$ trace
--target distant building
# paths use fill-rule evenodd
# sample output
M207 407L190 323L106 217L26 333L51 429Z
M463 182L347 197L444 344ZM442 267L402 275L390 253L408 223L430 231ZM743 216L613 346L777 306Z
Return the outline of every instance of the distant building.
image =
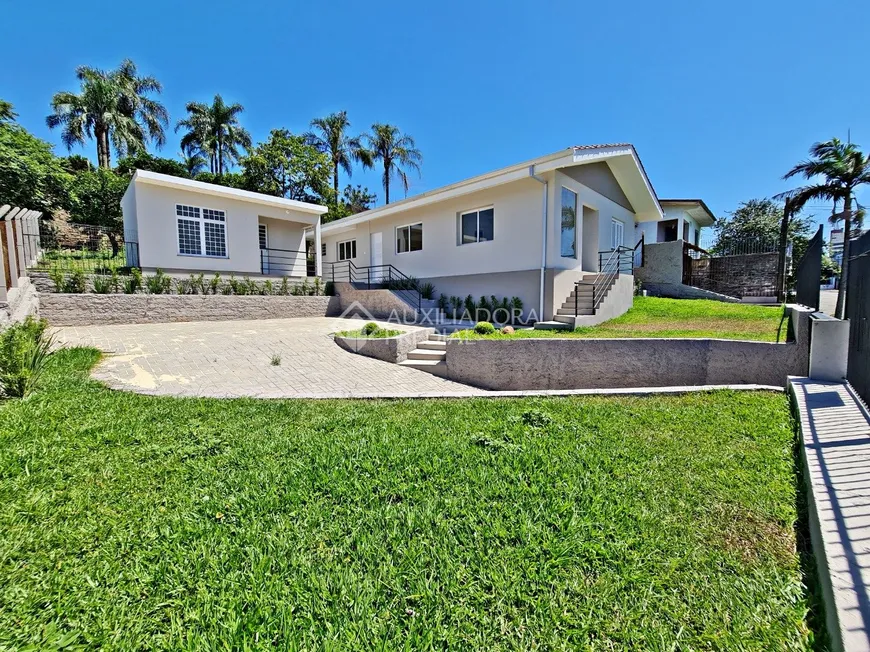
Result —
M838 228L830 231L828 247L830 257L838 266L842 265L844 242L844 229ZM867 231L853 229L853 239L858 237Z

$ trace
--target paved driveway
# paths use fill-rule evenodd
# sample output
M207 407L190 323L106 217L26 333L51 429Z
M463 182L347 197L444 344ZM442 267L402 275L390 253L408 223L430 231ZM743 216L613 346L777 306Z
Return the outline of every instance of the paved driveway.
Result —
M114 388L150 394L206 397L315 398L480 395L487 392L412 369L347 352L333 342L329 333L361 327L362 321L337 318L306 318L270 320L72 327L56 329L57 342L69 346L93 346L110 354L94 370L93 376ZM273 366L270 362L273 355L281 356L281 365Z

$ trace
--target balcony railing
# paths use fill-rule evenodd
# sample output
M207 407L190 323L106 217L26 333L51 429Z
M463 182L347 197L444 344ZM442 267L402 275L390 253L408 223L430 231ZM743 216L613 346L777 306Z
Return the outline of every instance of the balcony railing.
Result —
M261 248L261 273L265 275L286 276L316 276L315 260L309 257L308 252L301 250L291 250L272 248Z

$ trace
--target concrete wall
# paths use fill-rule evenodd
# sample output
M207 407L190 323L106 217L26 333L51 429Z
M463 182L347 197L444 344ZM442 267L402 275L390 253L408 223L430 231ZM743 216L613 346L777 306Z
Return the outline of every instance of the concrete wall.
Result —
M9 289L6 302L0 304L0 326L23 321L30 315L40 316L40 302L37 290L28 277L19 277L19 286Z
M643 289L646 290L649 296L682 299L704 299L735 303L742 301L735 297L679 283L643 283Z
M305 296L255 296L151 295L139 294L135 295L53 294L40 295L40 315L48 320L52 326L76 326L96 324L120 324L261 319L334 316L340 313L338 297Z
M795 341L781 344L761 342L706 339L624 339L536 338L505 340L474 340L450 339L447 344L447 376L453 380L492 390L582 389L725 384L756 384L785 386L789 375L805 375L808 367L809 343L809 310L791 307Z
M683 240L677 240L672 242L652 244L645 244L644 251L644 266L634 270L635 275L644 283L667 284L682 284L683 246Z
M416 348L418 343L427 340L430 334L435 333L435 328L426 328L407 332L395 337L387 338L352 338L335 335L334 340L340 347L348 351L392 363L398 363L407 359L408 353Z
M261 270L258 225L262 219L275 227L275 241L287 244L287 249L304 249L303 229L310 225L311 217L300 213L298 222L292 221L293 211L232 199L145 183L132 184L123 200L125 238L139 243L140 266L147 269L203 271L219 271L223 273L260 274ZM178 203L225 211L225 221L227 257L179 255L176 207ZM304 269L300 272L286 275L305 276Z
M532 310L537 317L540 291L540 269L533 269L523 271L425 278L421 280L431 282L435 287L436 297L442 294L449 296L458 296L463 299L470 293L477 302L483 294L489 300L490 295L495 295L499 299L506 297L510 299L515 296L519 297L523 302L523 314L525 319Z
M340 312L347 316L359 316L365 318L388 319L392 317L411 323L416 320L416 309L404 301L391 291L384 289L363 290L354 288L352 284L336 282L335 286Z

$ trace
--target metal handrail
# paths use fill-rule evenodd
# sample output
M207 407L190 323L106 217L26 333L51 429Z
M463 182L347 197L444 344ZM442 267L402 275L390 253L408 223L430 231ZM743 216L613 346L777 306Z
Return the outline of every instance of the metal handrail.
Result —
M324 264L330 266L331 274L331 281L336 282L365 283L369 290L373 284L378 285L386 284L388 289L400 296L408 303L420 310L422 305L422 295L416 285L416 281L390 264L374 265L359 267L349 260ZM411 287L401 287L406 283ZM340 267L336 275L336 266Z
M272 248L261 248L261 274L274 274L278 273L286 275L288 271L292 273L299 265L304 264L307 276L308 270L308 252L301 250L292 250Z
M579 313L579 286L592 286L592 309L594 314L606 295L607 290L621 272L626 259L626 254L631 253L631 258L628 258L629 264L633 264L634 253L636 248L621 246L612 250L599 252L599 271L598 276L594 282L580 281L575 281L575 318ZM602 257L606 253L610 255L602 262Z

